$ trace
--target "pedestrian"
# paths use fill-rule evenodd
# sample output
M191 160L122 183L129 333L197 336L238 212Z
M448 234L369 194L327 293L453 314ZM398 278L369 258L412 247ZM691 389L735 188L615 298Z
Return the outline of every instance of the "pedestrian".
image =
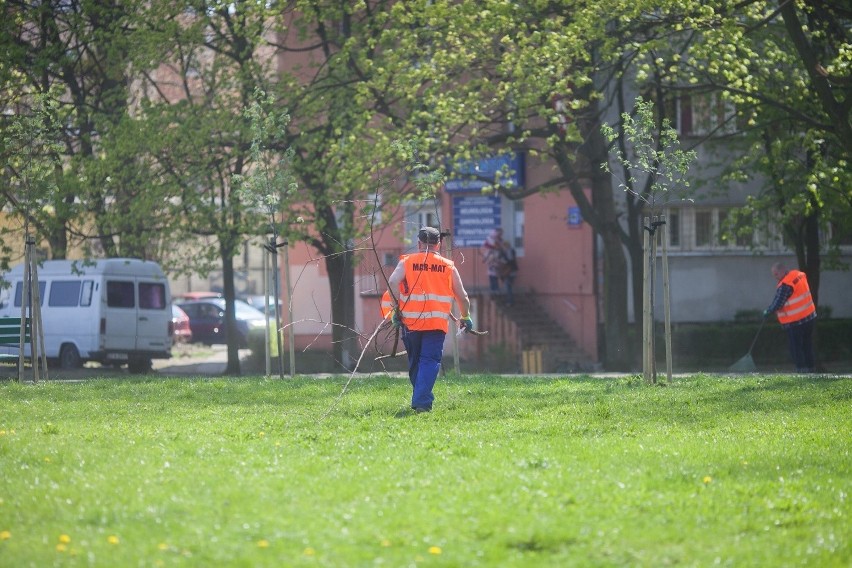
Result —
M439 371L443 353L444 340L448 330L453 298L458 303L461 313L460 323L463 328L474 329L470 313L470 301L458 271L453 262L439 254L441 235L437 228L423 226L418 233L418 252L402 256L395 269L388 279L390 289L397 292L397 305L393 306L392 321L401 329L402 339L407 351L410 381L413 388L411 407L417 413L431 411L434 399L433 390Z
M506 305L512 307L514 302L513 291L513 285L518 271L518 267L515 250L508 241L503 241L503 247L501 252L500 277L504 282L506 287Z
M489 278L489 284L492 294L499 293L499 284L501 265L501 253L503 249L503 232L502 228L494 228L486 239L482 246L483 261L486 265Z
M768 308L763 311L764 318L775 312L780 323L787 333L790 353L798 373L811 373L815 371L815 366L812 339L814 324L817 314L805 273L797 270L788 270L784 264L779 262L772 265L771 270L772 275L778 282L774 299Z

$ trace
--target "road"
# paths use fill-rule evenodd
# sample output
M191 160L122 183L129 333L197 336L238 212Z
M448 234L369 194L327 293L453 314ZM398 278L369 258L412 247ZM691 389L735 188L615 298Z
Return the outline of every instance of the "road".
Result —
M172 357L168 359L157 359L153 361L152 376L217 376L223 373L227 364L227 350L225 345L202 346L196 343L186 345L176 345L172 350ZM50 366L47 372L49 380L78 380L87 378L125 376L140 376L130 374L126 367L117 370L113 368L90 362L85 364L81 369L65 370ZM17 377L17 362L13 360L0 365L0 380ZM25 371L25 380L32 380L32 369L28 367ZM241 360L249 355L249 350L240 350ZM45 377L40 373L40 379Z

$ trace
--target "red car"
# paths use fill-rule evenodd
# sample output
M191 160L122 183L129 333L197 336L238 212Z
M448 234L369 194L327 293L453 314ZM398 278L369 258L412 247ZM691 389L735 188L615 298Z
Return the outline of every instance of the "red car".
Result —
M172 315L170 329L173 343L189 343L192 339L192 333L190 325L190 320L187 314L179 307L173 304L172 307Z

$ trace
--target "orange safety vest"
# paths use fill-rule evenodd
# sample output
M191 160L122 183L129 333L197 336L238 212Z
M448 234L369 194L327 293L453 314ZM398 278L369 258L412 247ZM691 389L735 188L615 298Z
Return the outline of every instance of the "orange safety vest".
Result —
M777 312L777 316L779 321L782 325L796 322L809 316L815 312L815 308L807 281L805 273L797 270L790 270L779 282L778 286L785 284L793 288L793 292L784 305Z
M453 262L433 252L423 252L402 256L405 270L405 280L400 286L398 298L403 324L410 330L416 331L439 330L448 332L448 322L454 297L452 281ZM380 309L383 317L386 317L392 308L392 300L387 290L382 297Z

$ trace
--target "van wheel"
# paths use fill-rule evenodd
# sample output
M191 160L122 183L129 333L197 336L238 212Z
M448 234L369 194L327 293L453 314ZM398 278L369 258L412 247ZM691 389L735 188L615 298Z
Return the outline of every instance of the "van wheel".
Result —
M79 369L82 365L82 360L76 347L72 344L65 344L61 349L59 359L60 368L68 370Z
M152 368L152 362L150 358L131 358L128 363L128 369L130 373L137 374L144 374L150 372Z

